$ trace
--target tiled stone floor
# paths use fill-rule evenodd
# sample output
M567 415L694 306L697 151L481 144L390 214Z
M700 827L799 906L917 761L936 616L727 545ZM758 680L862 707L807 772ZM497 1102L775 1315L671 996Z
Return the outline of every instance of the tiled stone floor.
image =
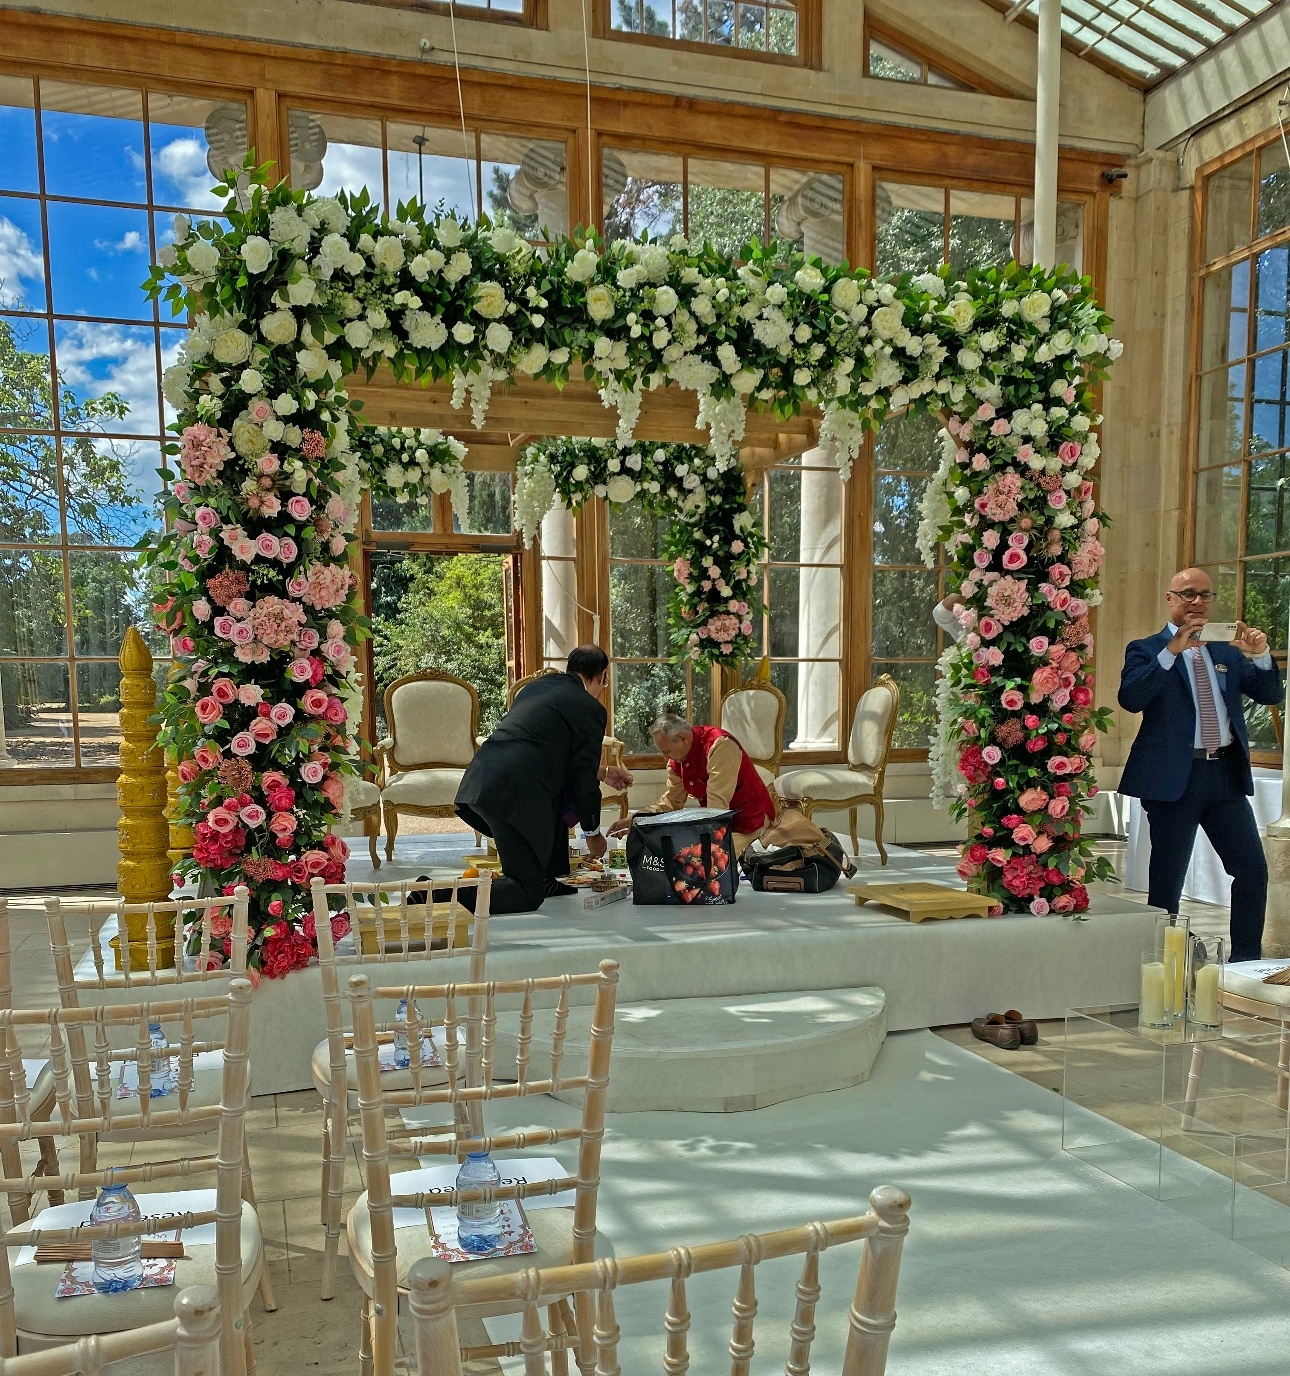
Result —
M247 1121L249 1148L267 1257L277 1294L278 1311L266 1315L256 1301L251 1312L259 1376L352 1376L358 1369L360 1292L342 1250L334 1299L326 1304L319 1299L323 1234L319 1216L319 1170L322 1121L318 1096L311 1091L253 1098ZM20 1004L28 1007L55 1006L59 1000L49 954L43 913L34 901L18 896L10 901L13 982ZM1044 1024L1039 1046L1007 1053L973 1040L967 1027L941 1029L941 1036L1057 1092L1061 1086L1061 1023ZM1191 903L1184 909L1201 932L1226 931L1227 910ZM362 1163L355 1152L344 1199L347 1209L362 1188ZM1124 842L1101 842L1098 847L1122 868ZM127 1159L130 1148L121 1148L117 1157L104 1150L104 1164ZM1127 896L1145 902L1145 894ZM32 1045L32 1055L45 1048Z

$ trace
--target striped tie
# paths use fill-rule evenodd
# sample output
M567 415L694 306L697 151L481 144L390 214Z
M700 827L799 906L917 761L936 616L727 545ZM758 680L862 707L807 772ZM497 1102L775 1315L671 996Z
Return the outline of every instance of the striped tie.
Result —
M1206 752L1219 750L1221 743L1221 729L1207 664L1201 647L1192 647L1189 652L1191 654L1200 726L1201 745Z

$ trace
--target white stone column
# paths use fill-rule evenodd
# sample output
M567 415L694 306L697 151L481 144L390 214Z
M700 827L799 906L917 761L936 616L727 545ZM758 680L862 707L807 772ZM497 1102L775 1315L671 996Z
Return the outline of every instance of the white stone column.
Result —
M799 557L803 563L840 563L842 532L842 502L837 471L831 466L801 471L801 513ZM840 659L841 624L840 574L837 567L802 567L799 572L798 654L803 657ZM839 736L839 670L836 663L800 663L797 690L797 729L795 749L828 749L837 747ZM825 451L815 448L802 457L805 464L826 461Z
M578 643L577 599L575 553L575 527L573 514L564 506L557 506L543 518L540 535L543 624L543 658L564 658Z
M1035 169L1035 262L1045 268L1052 268L1056 262L1056 240L1061 34L1061 0L1039 0L1038 80L1037 85Z

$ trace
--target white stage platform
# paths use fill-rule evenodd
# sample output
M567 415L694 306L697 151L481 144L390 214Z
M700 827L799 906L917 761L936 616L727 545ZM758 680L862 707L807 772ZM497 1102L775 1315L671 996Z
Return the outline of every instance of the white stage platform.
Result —
M603 958L621 962L620 1002L878 986L886 992L890 1031L964 1023L981 1014L1016 1007L1035 1017L1059 1017L1068 1007L1137 1002L1140 954L1152 940L1156 912L1141 904L1097 897L1085 921L1030 915L912 924L869 908L858 908L842 887L827 895L759 895L743 885L735 906L699 910L620 904L585 912L574 898L550 900L537 913L493 918L488 972L495 980L593 970ZM309 1054L326 1033L317 968L259 984L253 1002L251 1062L256 1095L309 1087ZM873 846L862 842L861 874L893 881L917 877L961 886L949 861L889 848L892 863L880 869ZM390 967L389 983L438 982L467 978L465 957ZM444 837L399 838L400 866L383 865L377 877L394 880L427 872L418 862L417 841L440 848ZM350 865L353 880L370 878L365 858Z

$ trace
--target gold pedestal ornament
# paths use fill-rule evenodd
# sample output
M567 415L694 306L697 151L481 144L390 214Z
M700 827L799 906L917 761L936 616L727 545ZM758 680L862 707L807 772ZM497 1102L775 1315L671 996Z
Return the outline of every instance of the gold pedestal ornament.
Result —
M156 688L152 675L153 659L137 628L128 629L120 654L120 772L116 788L121 815L118 825L118 843L121 856L117 869L117 892L129 903L166 899L171 891L171 863L167 854L168 834L166 815L166 769L158 741L158 726L150 720L156 709Z
M191 855L194 844L194 833L191 825L177 821L180 783L178 772L178 758L167 754L166 763L166 804L165 815L169 825L169 842L168 859L172 870L182 860ZM171 681L184 674L184 666L174 661L171 671Z

